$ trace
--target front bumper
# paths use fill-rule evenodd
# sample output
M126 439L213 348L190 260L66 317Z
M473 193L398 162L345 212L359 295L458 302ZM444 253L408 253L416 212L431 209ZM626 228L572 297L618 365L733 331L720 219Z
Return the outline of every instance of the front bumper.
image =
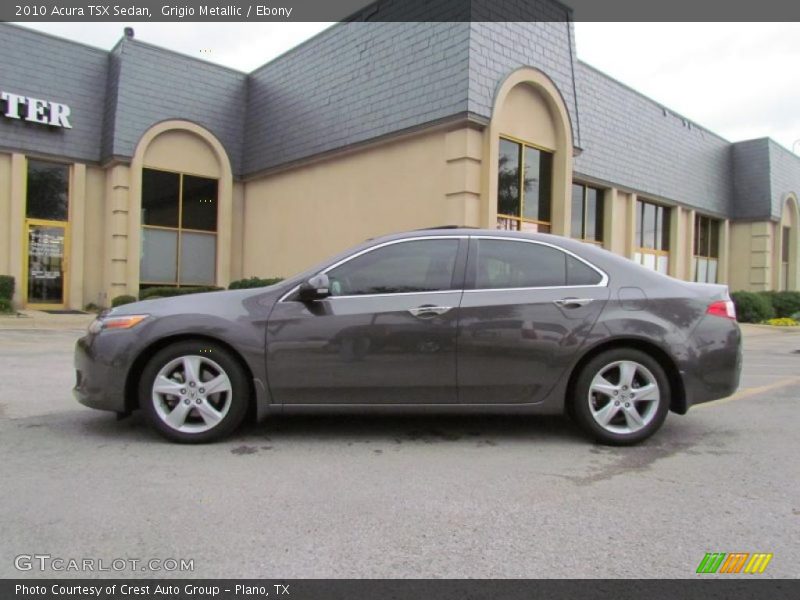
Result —
M121 413L126 412L125 385L127 370L115 360L115 355L107 343L101 342L98 336L90 334L79 339L76 343L74 355L74 364L76 371L76 383L73 389L73 395L81 404L93 408Z

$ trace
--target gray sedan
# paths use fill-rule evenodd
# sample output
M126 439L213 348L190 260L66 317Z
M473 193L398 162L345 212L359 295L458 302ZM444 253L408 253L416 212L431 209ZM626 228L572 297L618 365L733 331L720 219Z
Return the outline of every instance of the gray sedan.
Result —
M476 411L502 413L568 413L592 438L607 444L634 444L654 434L669 413L685 414L692 405L728 396L737 389L741 364L741 336L726 286L690 283L663 276L595 246L557 236L443 227L373 239L307 272L270 287L147 300L102 313L76 345L76 398L85 405L126 415L140 408L157 431L177 442L207 442L231 434L244 419L304 411Z

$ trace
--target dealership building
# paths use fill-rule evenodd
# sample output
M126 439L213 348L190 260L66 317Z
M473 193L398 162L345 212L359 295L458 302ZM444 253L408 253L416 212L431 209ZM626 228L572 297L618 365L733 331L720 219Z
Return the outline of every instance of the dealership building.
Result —
M768 138L730 142L576 59L574 27L567 19L544 22L342 22L247 74L147 44L128 31L110 52L7 24L0 25L0 273L16 277L16 306L79 309L90 303L106 307L114 297L150 286L226 285L237 278L288 276L367 238L386 233L446 224L545 232L582 239L677 278L728 284L732 290L799 289L800 159Z

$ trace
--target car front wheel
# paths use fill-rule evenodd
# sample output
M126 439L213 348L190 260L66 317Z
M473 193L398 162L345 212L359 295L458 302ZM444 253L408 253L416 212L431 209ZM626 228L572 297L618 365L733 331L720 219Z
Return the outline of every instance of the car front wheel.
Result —
M226 349L204 341L184 341L170 345L155 354L143 371L139 391L139 404L149 421L157 431L170 440L185 443L197 443L213 441L230 434L243 420L247 409L249 390L245 373L238 361Z
M600 442L611 445L628 445L638 443L649 437L659 429L665 420L670 404L670 388L668 378L659 363L649 355L639 350L620 348L604 352L591 359L579 373L571 400L570 413L585 431Z

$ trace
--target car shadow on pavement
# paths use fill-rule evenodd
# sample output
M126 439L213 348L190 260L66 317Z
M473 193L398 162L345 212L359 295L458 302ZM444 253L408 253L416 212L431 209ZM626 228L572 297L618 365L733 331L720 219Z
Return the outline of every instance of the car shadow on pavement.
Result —
M466 442L484 446L492 446L519 441L554 442L582 438L580 432L567 418L558 416L432 415L293 415L269 418L261 423L248 425L240 431L239 437L244 441L255 438L259 438L278 443L282 441L307 442L323 441L327 443L339 441L349 445L358 443L423 444Z
M564 416L431 415L293 415L289 416L272 416L259 423L247 422L240 429L220 443L245 444L315 443L368 444L414 444L461 443L488 447L517 442L558 443L566 441L590 443L570 420ZM148 426L142 414L136 413L120 421L109 415L98 414L84 415L80 423L83 435L91 435L108 443L114 440L144 444L162 441L169 444Z

